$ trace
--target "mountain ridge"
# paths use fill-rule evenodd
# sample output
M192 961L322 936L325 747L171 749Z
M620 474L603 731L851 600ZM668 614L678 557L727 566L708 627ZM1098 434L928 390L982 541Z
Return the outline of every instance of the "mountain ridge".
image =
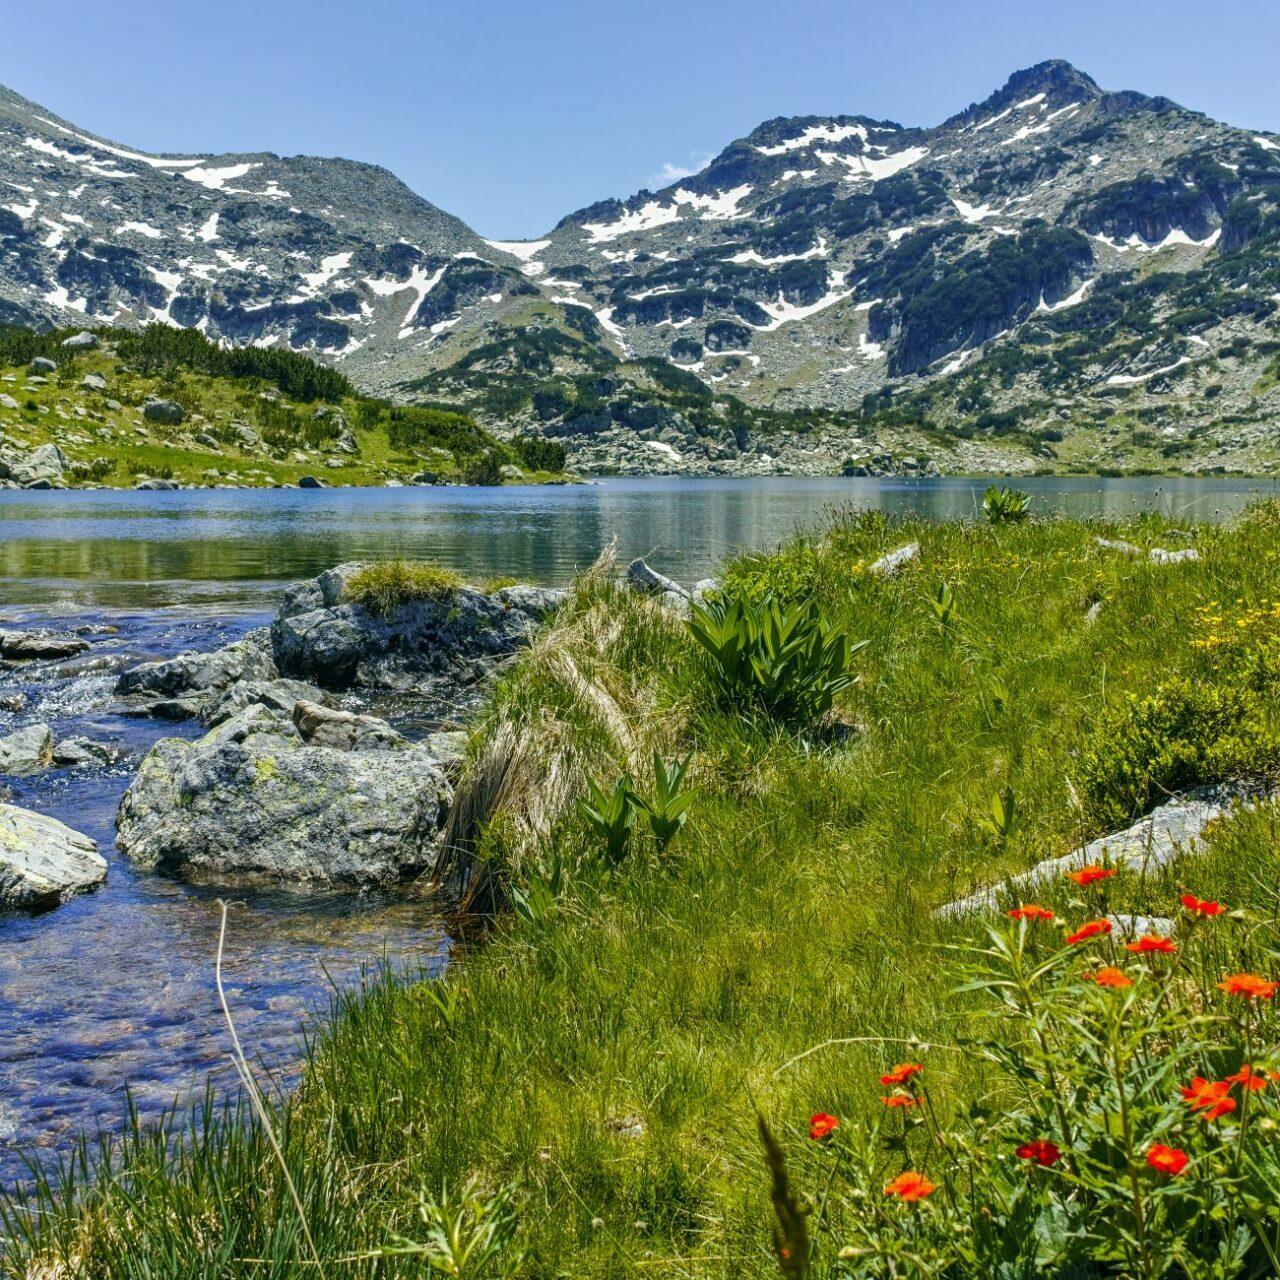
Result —
M184 324L230 344L284 345L336 364L366 389L401 399L424 395L478 413L502 433L557 434L588 467L824 466L943 445L947 469L1003 462L1022 470L1069 454L1041 435L1091 420L1127 385L1134 415L1155 414L1189 464L1272 466L1270 367L1280 289L1280 141L1214 121L1165 97L1106 90L1067 62L1052 59L1014 73L999 90L934 126L908 126L863 115L773 117L728 144L695 175L572 211L538 241L488 241L377 166L322 157L149 155L92 135L1 89L0 204L0 317L36 323ZM656 360L708 390L720 421L699 427L679 412L638 430L667 432L666 453L633 426ZM735 442L778 414L822 417L816 437L719 459L731 415ZM1241 446L1217 450L1207 401L1249 421ZM1109 427L1067 465L1106 465L1127 454ZM1021 412L1018 431L992 431L987 420ZM1209 370L1201 351L1236 345ZM1158 400L1169 378L1195 386ZM914 424L890 407L914 404Z

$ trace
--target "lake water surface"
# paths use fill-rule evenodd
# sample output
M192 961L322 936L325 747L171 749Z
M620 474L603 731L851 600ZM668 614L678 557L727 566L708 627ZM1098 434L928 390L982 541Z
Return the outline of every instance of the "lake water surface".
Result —
M97 839L111 866L106 887L45 915L0 917L0 1186L20 1178L24 1159L63 1149L84 1126L119 1123L128 1086L147 1115L200 1092L205 1078L233 1082L212 980L220 894L136 870L113 848L113 813L142 755L158 736L196 733L195 727L126 718L113 711L112 686L119 668L191 648L212 649L269 620L282 584L350 559L397 556L434 559L478 580L495 575L562 584L615 539L622 559L642 554L669 575L688 581L709 575L735 550L773 545L845 504L953 518L974 514L986 482L978 480L621 480L588 486L538 488L131 492L0 492L0 625L99 628L86 655L72 663L0 670L0 694L25 693L29 703L19 714L0 710L0 735L32 722L49 723L59 738L77 733L118 743L130 753L120 764L0 780L15 803L53 815ZM356 983L363 968L381 962L437 969L446 958L448 940L431 901L384 894L330 894L261 890L236 893L225 973L242 1040L281 1081L296 1071L302 1027L327 1001L331 986ZM1156 509L1188 519L1225 519L1255 498L1276 496L1272 481L1044 479L1022 481L1039 511L1115 517Z

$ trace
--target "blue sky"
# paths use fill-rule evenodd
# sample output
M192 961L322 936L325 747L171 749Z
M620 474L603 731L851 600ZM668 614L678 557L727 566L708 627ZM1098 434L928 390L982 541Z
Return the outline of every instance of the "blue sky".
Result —
M1170 0L1099 3L1094 0L879 0L874 4L811 0L638 0L494 0L459 4L414 0L215 0L62 0L56 7L15 1L6 6L0 82L99 135L145 149L178 152L251 151L342 155L385 165L421 194L493 238L533 237L585 203L662 183L774 115L851 113L929 125L990 94L1016 69L1053 56L1067 58L1106 87L1157 92L1240 126L1280 130L1280 4L1275 0Z

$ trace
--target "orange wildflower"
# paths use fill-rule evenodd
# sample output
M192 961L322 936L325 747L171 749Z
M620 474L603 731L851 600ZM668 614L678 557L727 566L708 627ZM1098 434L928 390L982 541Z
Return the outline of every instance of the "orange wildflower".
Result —
M903 1094L895 1094L881 1097L882 1104L888 1108L893 1109L915 1106L919 1104L919 1098Z
M1075 932L1066 936L1066 943L1071 944L1076 944L1093 938L1110 934L1112 930L1112 926L1109 920L1102 918L1088 922Z
M1122 970L1109 966L1101 969L1094 975L1084 975L1086 979L1095 982L1099 987L1119 989L1131 987L1134 983Z
M906 1202L915 1202L930 1196L937 1187L918 1172L908 1170L897 1176L884 1187L884 1195L894 1197Z
M1205 1121L1212 1121L1224 1115L1234 1112L1237 1108L1237 1101L1233 1098L1228 1096L1223 1098L1207 1110L1201 1112L1200 1118Z
M1269 981L1254 973L1242 972L1232 975L1228 975L1216 985L1226 993L1248 999L1252 998L1271 999L1280 987L1280 982Z
M1245 1063L1239 1071L1226 1078L1228 1082L1240 1084L1243 1089L1250 1091L1259 1091L1265 1088L1268 1081L1274 1078L1270 1072Z
M1180 896L1180 902L1186 910L1204 917L1211 917L1221 914L1225 909L1219 902L1212 900L1201 900L1190 894L1185 894Z
M1147 1152L1146 1159L1149 1166L1161 1173L1172 1176L1180 1176L1190 1161L1185 1151L1157 1143L1152 1145Z
M812 1140L821 1141L829 1137L840 1124L838 1117L821 1112L811 1116L809 1136Z
M1170 954L1175 953L1177 948L1170 938L1154 935L1146 935L1136 941L1126 944L1126 950L1135 953L1141 953L1158 952Z
M1067 878L1079 886L1086 887L1096 882L1115 876L1118 870L1112 868L1105 868L1095 864L1090 864L1077 871L1069 872Z
M1035 904L1023 904L1022 906L1009 910L1007 914L1011 919L1032 921L1041 920L1054 920L1054 912Z
M1200 1076L1194 1076L1189 1086L1179 1088L1184 1100L1193 1111L1213 1107L1229 1093L1232 1081L1228 1080L1214 1082Z
M1044 1167L1051 1167L1061 1159L1061 1149L1050 1140L1038 1139L1017 1148L1015 1154L1020 1158L1033 1161Z
M895 1065L885 1074L879 1078L882 1085L897 1085L906 1083L911 1077L923 1071L923 1064L915 1063L901 1063Z

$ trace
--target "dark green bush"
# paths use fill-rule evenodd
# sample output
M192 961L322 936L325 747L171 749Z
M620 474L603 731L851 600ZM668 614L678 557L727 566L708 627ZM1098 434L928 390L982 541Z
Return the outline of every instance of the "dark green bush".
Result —
M1263 703L1257 693L1247 688L1224 687L1180 677L1160 685L1152 695L1140 699L1131 694L1127 701L1105 713L1080 755L1080 785L1091 816L1109 828L1122 827L1175 793L1202 784L1233 779L1256 778L1274 770L1280 762L1280 742L1269 727Z

